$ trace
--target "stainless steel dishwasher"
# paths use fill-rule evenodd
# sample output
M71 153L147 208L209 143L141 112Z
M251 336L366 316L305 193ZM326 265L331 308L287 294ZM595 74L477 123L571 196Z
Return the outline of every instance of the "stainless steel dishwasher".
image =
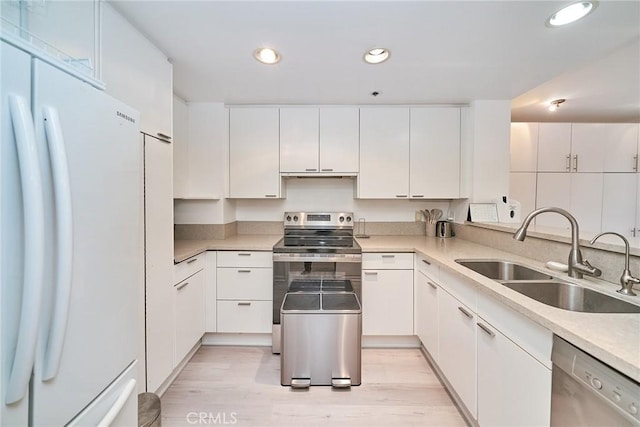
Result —
M554 336L552 356L553 368L552 381L551 426L640 426L640 384L622 374L559 337Z

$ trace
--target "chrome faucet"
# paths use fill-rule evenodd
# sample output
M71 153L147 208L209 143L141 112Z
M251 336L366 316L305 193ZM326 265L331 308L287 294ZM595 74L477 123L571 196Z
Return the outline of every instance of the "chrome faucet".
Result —
M611 235L615 235L619 237L624 241L625 245L625 265L624 270L620 279L620 283L622 288L617 291L618 292L625 295L633 296L637 295L633 291L633 286L636 284L640 284L640 280L632 275L631 274L629 268L629 262L630 246L628 240L622 235L618 233L614 232L602 232L593 238L590 242L592 246L598 238L604 235L610 234Z
M557 213L568 219L571 225L571 235L572 239L571 248L568 259L568 276L575 278L583 278L583 274L587 274L596 277L600 276L602 272L598 268L591 266L588 261L582 259L582 255L579 246L579 228L576 219L568 212L560 208L552 207L543 207L535 210L529 213L518 230L514 233L513 238L519 241L523 241L526 237L526 231L534 217L542 213L549 212Z

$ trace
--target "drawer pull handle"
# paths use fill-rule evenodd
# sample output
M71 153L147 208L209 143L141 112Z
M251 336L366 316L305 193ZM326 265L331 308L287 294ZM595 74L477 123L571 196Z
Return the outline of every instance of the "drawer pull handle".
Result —
M268 198L275 198L278 197L274 194L266 194L265 197Z
M428 261L424 259L422 259L422 262L426 264L426 265L430 265L432 264Z
M240 306L249 306L252 304L249 302L238 302L237 305Z
M314 172L318 170L315 168L306 168L305 171L308 172Z
M467 318L472 319L473 317L473 315L471 314L462 307L458 306L458 310L464 314Z
M394 196L397 198L407 198L407 195L405 194L399 194Z
M483 331L491 337L495 337L495 333L492 331L486 326L480 323L477 323L477 326Z
M238 253L238 256L251 256L251 253Z
M376 275L379 273L377 272L365 271L364 274L367 275Z
M421 194L417 194L419 195L412 195L413 198L424 198L425 196Z
M192 259L187 261L187 264L190 264L197 261L198 259L199 258L194 258Z
M435 285L435 284L431 282L427 282L430 286L431 288L436 289L437 289L437 285Z
M322 168L321 171L324 172L332 172L333 170L333 168Z
M395 258L395 255L391 255L393 254L389 255L381 255L382 258Z
M249 273L252 271L250 270L237 270L238 273Z
M188 282L184 282L184 283L177 285L176 288L178 291L182 289L188 285L190 283Z

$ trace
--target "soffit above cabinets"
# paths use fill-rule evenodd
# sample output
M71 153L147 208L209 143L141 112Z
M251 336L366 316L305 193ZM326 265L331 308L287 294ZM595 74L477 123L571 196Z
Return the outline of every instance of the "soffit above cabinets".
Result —
M640 1L601 1L595 11L582 20L561 28L547 28L545 20L567 2L560 1L467 1L301 1L110 1L114 6L171 58L174 66L175 92L188 101L222 102L230 104L378 104L467 103L475 99L514 99L556 77L593 63L640 38ZM606 77L611 69L603 68L596 83L608 82L604 87L589 80L554 98L567 98L567 108L588 93L601 94L603 89L622 97L622 88L634 83ZM283 56L277 65L262 65L253 58L254 49L267 45L277 49ZM390 60L374 66L363 61L363 53L374 46L384 46L392 51ZM634 100L604 97L617 110L639 107L640 97L636 91ZM628 50L627 62L640 62L638 51ZM589 105L590 109L602 109L603 105Z

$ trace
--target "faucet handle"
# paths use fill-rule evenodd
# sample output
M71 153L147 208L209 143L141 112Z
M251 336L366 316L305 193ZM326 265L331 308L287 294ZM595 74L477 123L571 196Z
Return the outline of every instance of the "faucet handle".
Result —
M573 265L573 268L584 274L586 274L590 275L594 277L598 277L601 276L602 272L600 269L591 265L588 260L583 260L582 262L577 264Z

